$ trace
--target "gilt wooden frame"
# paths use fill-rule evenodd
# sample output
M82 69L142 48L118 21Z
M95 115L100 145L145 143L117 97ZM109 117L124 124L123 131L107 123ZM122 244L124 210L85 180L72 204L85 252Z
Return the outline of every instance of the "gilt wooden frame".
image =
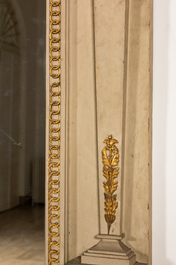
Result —
M46 0L46 8L47 12L46 17L46 210L45 214L46 218L45 224L46 246L45 248L46 252L46 264L59 264L59 251L60 249L59 244L60 240L59 236L60 214L60 95L60 73L61 49L60 50L61 43L61 32L60 28L61 24L61 0Z

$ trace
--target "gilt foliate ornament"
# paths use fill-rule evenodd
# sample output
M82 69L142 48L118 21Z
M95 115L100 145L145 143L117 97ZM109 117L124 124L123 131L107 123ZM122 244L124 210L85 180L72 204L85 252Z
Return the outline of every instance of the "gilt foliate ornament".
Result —
M107 223L108 227L108 235L110 232L111 225L115 220L116 218L115 213L118 206L117 197L116 199L117 195L113 193L117 190L118 183L119 182L114 180L118 177L118 172L119 168L117 167L119 159L118 150L115 144L119 142L117 140L112 138L112 135L109 135L108 139L105 139L104 142L107 145L103 148L102 152L103 172L103 176L107 179L103 183L104 188L105 208L104 207L105 213L105 219Z

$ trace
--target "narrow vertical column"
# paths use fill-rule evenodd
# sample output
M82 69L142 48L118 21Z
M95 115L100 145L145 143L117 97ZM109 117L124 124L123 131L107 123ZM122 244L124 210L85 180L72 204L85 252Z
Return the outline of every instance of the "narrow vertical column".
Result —
M104 179L102 170L103 170L101 151L104 147L103 141L108 135L112 134L112 136L118 140L119 158L118 190L117 195L118 206L116 214L116 218L109 233L119 235L122 233L121 222L121 209L122 197L121 193L122 187L122 163L123 159L122 154L123 131L124 93L125 88L124 85L124 73L125 51L125 27L126 1L116 0L107 1L105 0L100 1L96 0L94 2L94 20L95 56L96 78L96 89L97 111L98 150L99 180L100 217L100 234L108 234L107 225L104 216L104 196L103 183Z
M126 96L127 60L128 10L128 1L112 0L108 2L104 0L100 1L94 0L94 34L95 56L96 84L97 127L98 151L99 184L100 218L100 234L95 237L100 239L99 243L86 251L81 257L81 263L86 264L100 264L105 265L109 264L134 265L136 262L136 256L133 251L122 242L124 235L122 232L122 192L124 157L124 134L125 120Z

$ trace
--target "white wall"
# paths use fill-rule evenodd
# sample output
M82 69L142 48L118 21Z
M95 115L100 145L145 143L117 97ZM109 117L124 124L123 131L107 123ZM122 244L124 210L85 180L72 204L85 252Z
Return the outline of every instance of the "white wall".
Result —
M153 249L152 253L153 259L153 265L176 265L176 0L154 0L154 81L153 104Z

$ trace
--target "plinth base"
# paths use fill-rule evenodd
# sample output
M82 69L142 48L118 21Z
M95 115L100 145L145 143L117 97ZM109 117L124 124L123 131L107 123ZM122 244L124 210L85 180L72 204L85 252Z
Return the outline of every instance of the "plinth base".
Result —
M81 257L80 256L73 259L66 263L64 264L67 265L81 265ZM135 265L149 265L145 263L140 263L136 262ZM86 264L84 265L88 265L90 264Z
M136 262L136 256L133 251L124 244L121 240L111 239L103 238L99 243L88 250L81 256L81 263L85 264L106 265L110 265L108 264L115 265L134 265ZM110 235L109 238L111 238Z

